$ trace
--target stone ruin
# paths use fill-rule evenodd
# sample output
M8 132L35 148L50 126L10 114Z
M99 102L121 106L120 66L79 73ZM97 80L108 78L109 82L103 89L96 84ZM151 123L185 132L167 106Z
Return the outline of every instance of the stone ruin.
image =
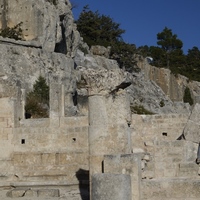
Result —
M173 199L198 200L200 195L200 175L199 166L196 162L199 140L199 103L194 106L192 113L188 111L179 113L169 112L165 114L143 115L133 114L130 109L131 99L128 89L133 83L132 75L120 69L115 61L108 58L109 50L99 47L92 48L93 53L86 55L77 49L82 40L74 25L69 1L62 0L55 6L44 0L37 1L25 0L1 0L1 27L16 25L19 21L23 21L24 41L17 41L6 38L0 38L0 159L0 199L37 199L100 200L161 200ZM35 119L25 119L24 114L26 95L32 88L35 81L39 75L45 77L50 88L50 103L49 118Z

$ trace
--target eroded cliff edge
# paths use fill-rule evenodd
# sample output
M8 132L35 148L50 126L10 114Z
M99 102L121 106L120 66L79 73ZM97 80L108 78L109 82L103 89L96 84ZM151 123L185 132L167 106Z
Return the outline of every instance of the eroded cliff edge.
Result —
M192 91L193 96L196 102L198 102L199 85L188 83L186 78L180 76L176 77L172 75L166 70L151 67L145 59L138 59L137 64L141 69L141 73L135 73L131 74L120 69L116 61L109 59L109 53L110 49L98 46L91 49L84 43L76 27L71 9L71 3L67 0L58 1L55 5L49 1L43 0L30 1L24 0L21 1L13 0L2 1L0 3L1 7L0 14L0 28L11 27L15 26L21 23L22 35L22 40L17 40L0 37L0 56L1 54L0 81L1 85L0 90L1 97L16 97L20 96L20 90L25 89L28 93L32 88L34 83L40 75L46 78L48 84L58 83L65 86L65 94L68 100L66 103L66 111L67 115L82 115L87 114L87 102L88 88L84 84L80 84L83 70L85 74L90 73L90 69L97 71L104 68L107 74L109 70L113 71L120 70L127 75L130 86L126 89L130 96L131 106L141 106L153 113L185 113L189 112L189 105L183 103L183 97L184 89L189 85ZM112 83L108 81L103 85L107 87ZM98 82L101 78L96 77ZM74 103L73 99L77 100Z

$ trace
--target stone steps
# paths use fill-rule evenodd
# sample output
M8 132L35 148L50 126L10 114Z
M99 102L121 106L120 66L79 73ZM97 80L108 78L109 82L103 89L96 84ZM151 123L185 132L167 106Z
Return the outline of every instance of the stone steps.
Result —
M151 157L150 161L146 163L146 166L144 170L143 177L149 179L147 178L175 177L198 177L199 167L196 163L195 161L196 157L196 150L197 152L196 146L193 146L193 144L188 144L186 141L182 140L177 140L175 141L156 141L154 144L154 151L150 152Z
M27 182L15 181L17 182L10 183L9 187L3 189L6 190L6 194L4 194L4 198L2 199L9 200L11 196L11 198L28 199L46 199L57 200L61 199L80 200L88 200L89 198L89 185L88 181L87 184L82 183L81 185L74 182L64 181L35 181ZM5 183L2 182L2 185L5 186ZM1 191L0 193L0 200L1 198ZM1 183L0 181L0 185L1 187Z
M200 189L199 191L200 185L200 178L198 179L178 178L163 178L161 179L142 180L141 184L142 190L142 200L147 200L145 199L152 200L180 200L199 200L200 194Z

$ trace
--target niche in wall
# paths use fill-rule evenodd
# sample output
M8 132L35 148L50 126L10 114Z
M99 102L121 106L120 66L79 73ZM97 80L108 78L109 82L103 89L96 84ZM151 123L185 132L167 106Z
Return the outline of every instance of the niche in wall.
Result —
M25 144L25 139L21 139L21 144Z
M168 133L164 132L163 131L162 136L167 136L167 134Z

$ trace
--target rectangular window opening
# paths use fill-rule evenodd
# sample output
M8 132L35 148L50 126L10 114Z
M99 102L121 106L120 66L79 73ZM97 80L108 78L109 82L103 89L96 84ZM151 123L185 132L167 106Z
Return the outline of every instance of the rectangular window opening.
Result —
M21 139L21 144L25 144L25 139Z
M165 132L162 133L163 136L167 136L167 133Z

